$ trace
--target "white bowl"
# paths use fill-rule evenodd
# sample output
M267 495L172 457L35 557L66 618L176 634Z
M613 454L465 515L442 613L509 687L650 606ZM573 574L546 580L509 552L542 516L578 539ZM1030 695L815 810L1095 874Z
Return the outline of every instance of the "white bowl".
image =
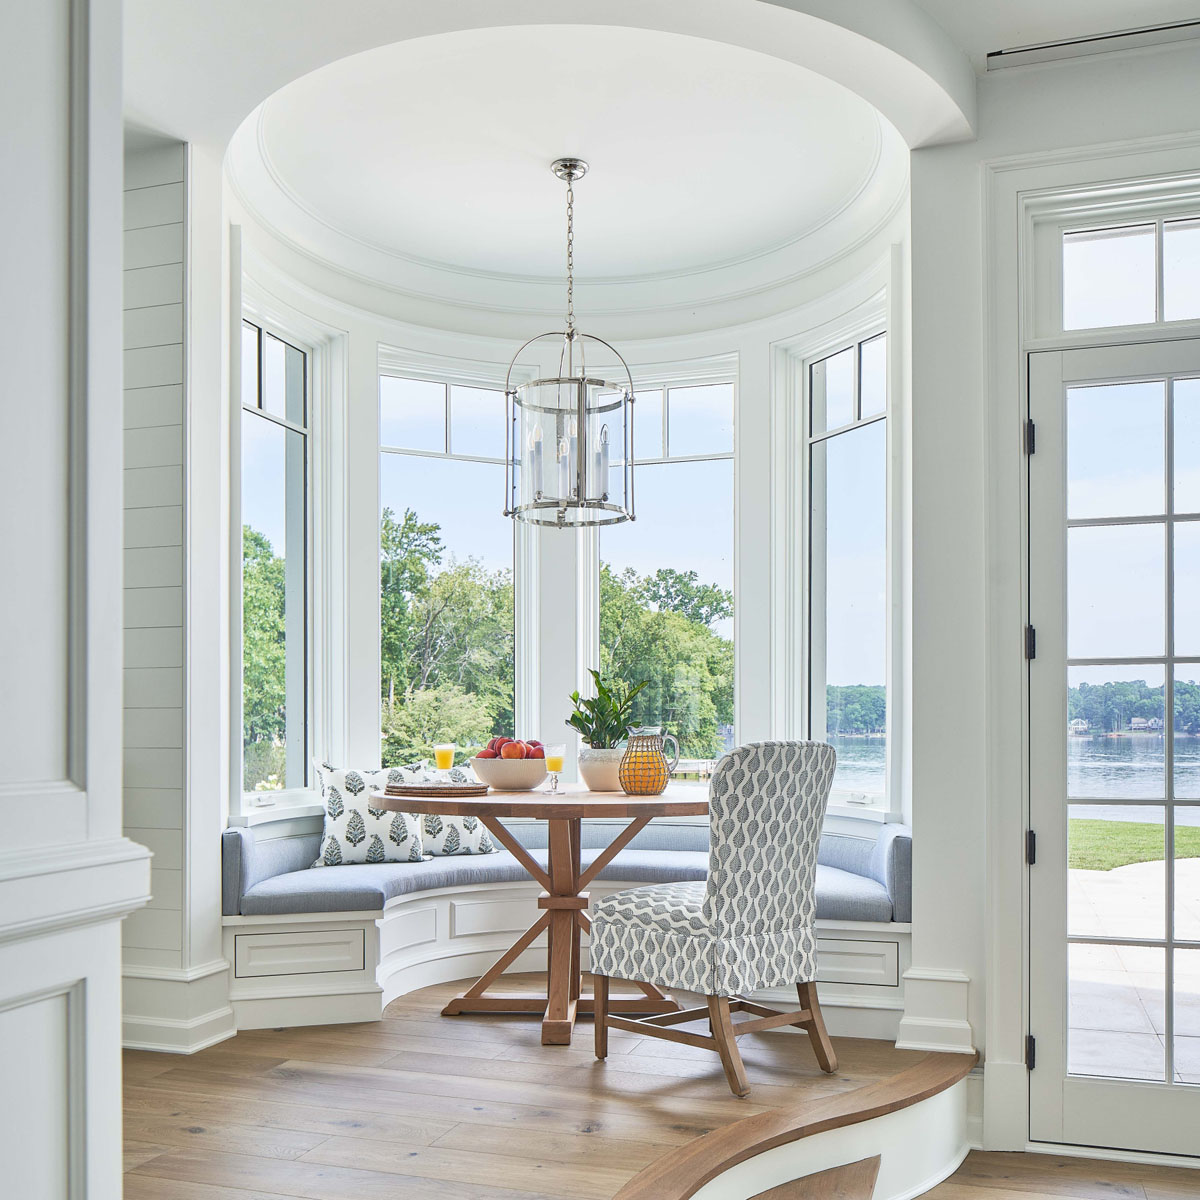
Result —
M517 791L532 790L546 779L547 772L544 758L534 759L482 759L475 757L469 762L477 778L494 789L502 791Z

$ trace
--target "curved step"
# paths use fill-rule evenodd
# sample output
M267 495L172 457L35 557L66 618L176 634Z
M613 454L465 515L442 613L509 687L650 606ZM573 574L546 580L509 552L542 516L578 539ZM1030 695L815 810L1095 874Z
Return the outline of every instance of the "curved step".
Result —
M617 1193L613 1200L690 1200L704 1187L733 1168L776 1149L846 1127L871 1122L914 1107L948 1092L964 1079L976 1063L978 1055L930 1053L909 1068L891 1078L820 1101L762 1112L715 1130L679 1148L646 1167ZM842 1161L845 1166L878 1152L871 1135ZM776 1186L764 1194L787 1195ZM743 1192L743 1200L763 1192ZM947 1173L955 1168L956 1162L947 1164Z

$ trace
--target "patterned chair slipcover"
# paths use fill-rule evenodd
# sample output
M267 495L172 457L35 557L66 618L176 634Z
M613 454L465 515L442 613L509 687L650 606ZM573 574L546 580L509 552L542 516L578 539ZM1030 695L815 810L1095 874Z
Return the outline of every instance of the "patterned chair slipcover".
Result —
M738 747L719 762L710 780L710 863L707 881L647 886L618 892L600 901L592 911L591 970L600 975L729 998L765 987L811 982L816 979L815 886L818 845L836 761L834 749L823 742L757 742Z

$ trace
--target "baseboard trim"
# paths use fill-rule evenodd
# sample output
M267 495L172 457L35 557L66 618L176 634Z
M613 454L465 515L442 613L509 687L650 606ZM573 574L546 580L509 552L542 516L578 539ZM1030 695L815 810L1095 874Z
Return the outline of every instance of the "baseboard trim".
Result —
M227 1005L191 1019L139 1017L126 1017L123 1021L123 1044L125 1048L183 1055L192 1054L235 1036L237 1029L233 1007Z

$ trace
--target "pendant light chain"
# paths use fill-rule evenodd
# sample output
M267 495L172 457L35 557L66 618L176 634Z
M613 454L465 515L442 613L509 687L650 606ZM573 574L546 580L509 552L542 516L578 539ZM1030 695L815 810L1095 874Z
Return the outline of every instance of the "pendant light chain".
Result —
M573 273L574 265L573 252L574 242L573 219L573 181L568 177L567 182L567 330L568 336L573 335L575 327L573 304Z

